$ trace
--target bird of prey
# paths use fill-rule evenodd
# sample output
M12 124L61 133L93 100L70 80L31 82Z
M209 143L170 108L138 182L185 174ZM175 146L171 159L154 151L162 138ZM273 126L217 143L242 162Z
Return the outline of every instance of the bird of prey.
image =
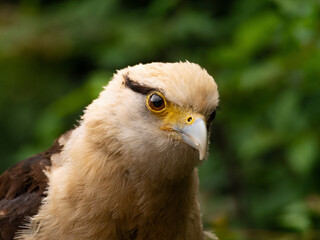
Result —
M213 78L199 65L187 62L161 63L140 64L117 71L97 99L86 108L78 126L57 139L50 149L25 160L4 172L0 177L0 239L49 240L91 239L96 240L201 240L205 239L198 202L198 186L197 165L207 156L209 128L215 116L219 100L217 86Z

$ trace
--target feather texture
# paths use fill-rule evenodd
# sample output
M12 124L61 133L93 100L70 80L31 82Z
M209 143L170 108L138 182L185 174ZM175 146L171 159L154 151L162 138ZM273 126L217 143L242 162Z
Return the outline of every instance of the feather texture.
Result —
M217 85L209 74L196 63L179 63L163 63L141 64L118 71L96 100L91 103L86 109L79 126L75 129L59 138L55 145L50 151L31 158L4 173L1 180L2 213L5 217L1 220L12 234L5 239L11 239L15 233L15 239L30 240L67 240L71 239L118 240L162 240L166 239L179 240L204 240L205 236L202 225L198 200L198 176L196 167L199 163L198 151L181 141L180 133L168 127L163 129L163 124L184 124L190 116L196 117L205 122L218 105ZM179 109L179 116L167 118L150 111L146 104L146 98L150 91L159 91L173 109ZM18 206L11 217L8 208L16 203L24 206ZM21 225L25 216L30 216L27 222ZM10 227L11 218L15 221L15 227ZM20 225L20 231L15 232Z
M48 184L48 179L44 172L44 170L50 169L51 165L51 156L60 153L63 147L57 139L51 148L44 152L24 160L15 165L3 173L0 177L0 240L6 240L13 239L16 232L21 229L21 227L28 217L35 215L38 211L42 200L46 195L45 190Z

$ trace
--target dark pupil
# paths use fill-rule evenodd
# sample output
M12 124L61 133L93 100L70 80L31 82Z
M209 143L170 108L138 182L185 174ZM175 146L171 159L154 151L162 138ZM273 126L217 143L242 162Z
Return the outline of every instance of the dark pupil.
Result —
M164 102L162 98L158 95L157 94L153 94L150 99L150 100L155 107L158 108L162 107L162 106Z

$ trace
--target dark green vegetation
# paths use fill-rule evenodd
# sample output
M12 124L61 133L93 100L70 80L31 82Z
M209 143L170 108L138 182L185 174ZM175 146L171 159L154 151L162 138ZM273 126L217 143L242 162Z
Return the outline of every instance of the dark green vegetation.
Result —
M247 0L203 1L164 0L144 1L115 0L65 1L36 0L8 1L0 3L0 157L0 167L1 171L14 163L49 147L55 138L75 124L85 106L94 99L116 69L142 62L187 60L199 63L213 75L219 85L221 97L221 108L218 112L213 129L211 156L200 168L202 206L206 229L215 229L222 240L309 239L320 239L320 153L319 149L320 117L320 3L316 0Z

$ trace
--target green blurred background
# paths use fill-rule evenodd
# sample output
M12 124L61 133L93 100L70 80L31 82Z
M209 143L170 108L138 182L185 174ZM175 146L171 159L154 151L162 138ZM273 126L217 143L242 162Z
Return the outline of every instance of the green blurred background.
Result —
M156 61L170 62L187 60L198 63L209 71L218 83L221 97L221 106L214 124L210 159L200 167L200 191L204 224L207 229L215 230L221 240L310 239L320 239L320 153L319 149L320 115L320 0L236 0L212 1L156 0L152 1L138 0L93 0L87 1L65 0L9 0L0 2L0 160L0 170L2 171L16 162L43 150L50 146L55 138L75 125L85 106L94 99L116 70L131 65Z

